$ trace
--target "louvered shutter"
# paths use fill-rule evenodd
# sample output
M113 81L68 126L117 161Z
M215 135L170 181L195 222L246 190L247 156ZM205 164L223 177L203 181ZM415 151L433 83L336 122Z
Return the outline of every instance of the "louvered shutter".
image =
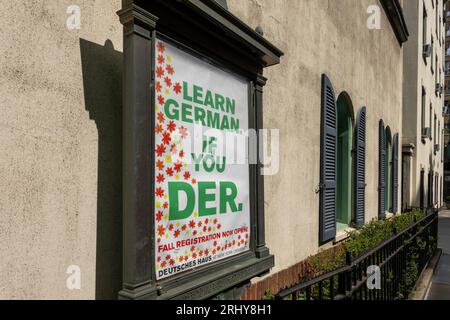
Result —
M364 224L365 220L365 189L366 185L365 178L366 143L366 107L362 107L359 111L357 116L355 138L355 198L356 202L355 215L355 223L360 226Z
M336 202L337 192L336 188L337 156L337 109L334 91L331 83L329 79L326 75L322 75L322 90L321 113L321 158L320 183L321 187L320 198L320 218L319 235L321 243L333 239L336 235Z
M399 135L395 133L393 140L393 181L392 200L393 212L394 214L398 213L398 191L399 187L398 170L398 164L399 142Z
M386 135L385 128L383 120L380 120L379 127L379 189L379 218L384 218L386 209L386 199L385 195L386 187Z

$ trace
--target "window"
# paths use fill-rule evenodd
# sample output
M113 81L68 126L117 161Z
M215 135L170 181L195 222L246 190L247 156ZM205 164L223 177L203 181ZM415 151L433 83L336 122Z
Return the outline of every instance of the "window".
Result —
M421 127L422 129L421 134L423 134L426 125L425 122L425 115L426 97L426 92L424 87L422 87L422 96L421 113Z
M437 129L436 125L437 121L437 117L438 116L434 115L434 133L433 135L435 143L436 143L437 139L437 135L436 137L437 131L436 131Z
M434 73L434 69L435 65L434 63L435 63L433 58L434 46L434 39L432 35L431 38L431 72Z
M353 195L353 177L352 173L353 163L352 155L353 143L353 108L350 99L346 93L341 93L338 98L337 102L338 122L338 132L337 169L337 210L336 214L337 224L337 229L342 230L348 227L352 221Z
M425 48L425 46L427 43L427 14L425 6L425 4L423 4L423 19L422 24L423 22L422 35L422 40L423 48ZM424 57L426 56L424 55L423 55Z
M393 159L392 154L393 156L392 145L392 136L391 131L389 127L387 127L386 130L386 186L385 192L386 206L386 210L390 212L394 211L393 210L392 201L393 179Z
M433 128L433 117L432 119L433 111L433 107L431 103L430 102L430 107L429 122L429 126L430 130ZM431 132L430 131L430 136L431 136ZM431 137L429 138L431 139Z

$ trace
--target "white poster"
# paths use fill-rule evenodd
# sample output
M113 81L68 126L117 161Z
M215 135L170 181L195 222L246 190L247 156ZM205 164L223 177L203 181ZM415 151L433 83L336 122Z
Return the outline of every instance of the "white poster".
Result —
M242 147L248 128L249 87L247 81L220 69L168 43L158 39L156 43L155 66L155 258L157 280L191 270L248 251L250 239L250 209L248 151L246 146Z

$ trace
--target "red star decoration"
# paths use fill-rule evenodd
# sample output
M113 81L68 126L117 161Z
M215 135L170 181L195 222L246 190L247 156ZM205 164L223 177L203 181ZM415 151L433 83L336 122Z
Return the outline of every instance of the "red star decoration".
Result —
M158 157L162 157L166 151L166 146L165 148L164 144L159 144L161 145L158 145L156 149L156 153Z
M169 266L174 266L175 264L175 262L172 258L169 263L171 265Z
M221 224L218 224L217 227L219 229L221 229Z
M166 132L164 134L163 132L163 137L162 139L163 143L167 145L170 144L171 140L171 138L170 133Z
M214 226L216 224L217 224L218 221L216 217L213 221Z
M212 254L215 255L217 251L215 250L217 249L213 249Z
M197 225L199 226L197 227L201 227L203 225L201 221L199 221Z
M157 50L162 53L165 51L165 46L162 42L158 42L157 46Z
M163 208L166 209L167 209L169 205L168 202L166 202L163 204Z
M163 268L166 267L166 261L163 261L161 264L162 269Z
M194 230L193 233L194 236L197 235L197 230Z
M159 236L163 236L165 233L165 228L161 225L157 227L159 228L157 229L158 231Z
M164 191L161 187L157 187L159 188L156 188L155 193L157 196L161 198L164 197Z
M158 174L157 179L157 183L164 183L165 179L164 175L162 174Z
M209 223L209 219L207 218L206 217L205 224L208 224Z
M162 157L163 155L166 151L166 147L162 144L161 144L157 146L156 153L158 157Z
M179 154L180 159L181 158L184 158L185 153L184 152L182 149Z
M183 166L183 165L180 161L178 162L174 165L174 170L178 173L180 173Z
M192 229L195 228L196 224L195 221L191 220L189 223L189 227Z
M158 257L157 260L158 263L162 262L161 261L161 257Z
M174 228L173 224L170 224L168 228L169 231L172 231Z
M186 231L187 227L186 225L183 225L181 229L182 231Z
M172 87L172 83L170 78L169 77L165 77L164 82L165 80L165 83L169 88Z
M162 133L163 129L163 126L161 124L157 124L155 127L155 132L158 134Z
M156 68L156 74L158 78L162 78L164 76L165 72L163 68L159 66L159 67Z
M163 212L162 211L158 211L156 214L156 218L157 222L160 222L161 221L163 216Z
M195 246L192 246L191 248L191 252L194 252L195 250Z
M209 251L207 248L205 251L205 255L208 256L209 255Z
M177 146L174 144L172 144L171 147L171 153L174 154L177 152Z
M199 256L202 257L203 256L203 252L202 249L199 253Z
M158 112L157 119L158 121L162 123L164 122L165 118L163 113L161 111L159 114Z
M183 262L184 258L182 255L179 259L180 262Z
M171 177L173 176L174 172L172 168L170 167L169 166L166 170L166 174Z
M158 82L157 80L156 85L156 90L157 92L161 92L162 88L162 86L159 80Z
M178 238L179 234L180 236L180 231L177 229L174 233L174 238Z
M187 256L184 257L185 261L188 261L189 257Z
M182 138L185 139L188 135L188 129L182 126L182 127L179 128L179 132Z
M167 65L166 68L166 72L167 70L168 74L173 75L174 73L174 69L171 65Z
M194 259L197 258L197 254L195 253L194 252L192 256Z
M194 185L198 182L197 181L196 179L192 179L191 183Z
M158 98L158 102L161 106L162 105L165 103L165 99L162 95L158 95L158 96L157 100Z
M185 180L189 180L191 176L189 172L187 170L184 174L184 178Z
M169 256L168 254L165 258L166 260L170 260L171 258L170 254Z
M180 84L181 83L176 82L173 88L173 89L176 94L180 94L182 90L182 88Z
M158 55L157 60L159 64L164 64L165 60L165 59L163 55Z
M156 166L158 169L158 170L162 171L164 169L164 165L163 161L159 160L157 160Z
M172 133L173 132L175 131L176 127L176 125L174 121L170 121L167 126L167 130Z
M205 225L203 228L203 232L206 232L207 231L207 227Z

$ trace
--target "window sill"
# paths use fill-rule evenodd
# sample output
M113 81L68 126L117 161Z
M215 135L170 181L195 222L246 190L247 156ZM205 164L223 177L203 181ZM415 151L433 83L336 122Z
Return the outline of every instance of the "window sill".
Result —
M356 231L356 229L350 227L346 227L348 228L342 229L337 231L336 236L333 242L334 245L339 243L345 240L351 235L348 235L352 232Z

